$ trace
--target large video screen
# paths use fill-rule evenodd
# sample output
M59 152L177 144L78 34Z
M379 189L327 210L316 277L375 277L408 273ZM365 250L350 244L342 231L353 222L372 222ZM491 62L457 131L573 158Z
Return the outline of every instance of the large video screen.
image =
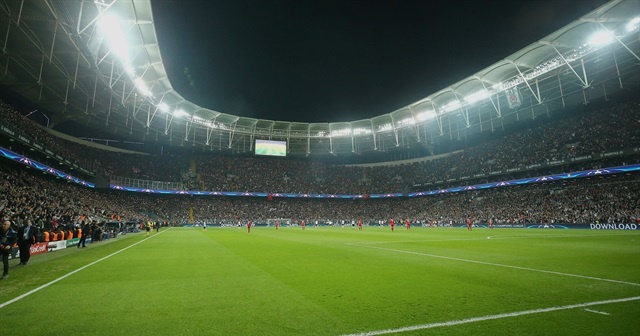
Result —
M255 155L280 156L286 156L286 152L287 146L286 141L261 140L256 140L255 145Z

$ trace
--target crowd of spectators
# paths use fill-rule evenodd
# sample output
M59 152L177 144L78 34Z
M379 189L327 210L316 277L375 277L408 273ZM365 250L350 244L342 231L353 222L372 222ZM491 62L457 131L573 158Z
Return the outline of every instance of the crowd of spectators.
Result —
M0 195L0 218L29 218L38 229L54 234L64 234L69 231L77 230L83 222L105 223L114 219L134 221L145 221L150 219L140 212L136 202L137 194L125 193L113 198L107 194L96 192L90 189L44 175L36 175L34 169L26 169L22 166L3 158L0 167L0 187L3 191Z
M343 200L339 199L274 199L270 201L263 198L194 198L167 197L157 202L158 210L175 222L189 222L189 208L193 205L195 222L226 223L243 223L250 220L256 223L265 223L276 218L289 219L298 223L302 220L308 222L335 223L356 221L361 218L368 223L388 222L389 218L408 219L413 222L433 222L460 224L469 218L475 223L486 223L492 218L497 223L633 223L640 220L640 176L581 180L564 184L559 182L528 186L514 187L413 198Z
M36 227L53 232L61 228L78 228L83 221L94 220L104 222L115 216L123 221L164 221L173 225L195 222L226 224L243 223L250 220L256 223L266 223L271 219L289 219L294 222L347 223L361 218L367 223L386 223L390 218L407 219L415 223L431 222L461 224L469 217L474 223L487 223L490 218L499 223L637 223L640 219L640 174L588 178L559 182L551 182L532 185L409 198L405 197L389 199L297 199L237 197L220 197L146 194L118 191L102 192L38 174L33 170L5 160L0 167L0 186L4 192L0 196L0 213L1 217L26 216L32 219Z
M401 192L405 188L416 183L429 183L478 174L488 174L494 171L559 160L640 146L640 117L640 103L626 103L603 110L592 111L584 115L574 116L507 135L499 139L491 140L441 158L408 164L369 167L341 166L268 158L226 158L212 157L199 159L198 171L207 190L317 193L340 194ZM628 160L633 162L638 161L635 157Z
M462 151L435 159L407 164L386 165L373 167L334 165L304 160L260 157L185 155L165 156L119 153L86 146L54 137L5 104L0 105L2 117L71 160L75 162L91 162L94 167L99 166L109 176L119 176L158 181L181 182L184 189L218 191L310 193L341 194L363 194L403 192L410 186L417 183L427 184L529 165L640 146L640 117L640 104L629 102L604 109L599 109L542 122L533 123L531 128L510 132L499 138L479 143ZM637 162L640 154L628 156L627 161ZM568 168L564 166L557 168L560 172Z
M44 145L47 149L69 161L92 172L109 176L114 175L133 178L162 181L179 181L182 172L186 170L188 159L181 157L128 153L102 149L63 139L53 135L40 125L30 120L27 116L20 113L4 102L0 101L0 120L16 127L28 138ZM30 155L36 155L33 151Z
M25 134L29 138L44 145L53 152L69 160L74 163L81 164L87 164L81 160L80 160L73 149L63 144L57 137L53 136L42 127L33 122L25 116L16 111L7 103L0 101L0 120L14 126Z

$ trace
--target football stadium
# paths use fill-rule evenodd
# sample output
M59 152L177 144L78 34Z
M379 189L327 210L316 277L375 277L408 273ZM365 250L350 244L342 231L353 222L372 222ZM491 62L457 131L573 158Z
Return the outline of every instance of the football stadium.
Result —
M177 52L160 44L160 0L6 0L0 2L0 185L0 254L3 258L3 275L0 281L0 322L4 334L19 335L479 335L637 335L640 328L640 52L640 0L611 0L577 14L546 35L517 43L517 51L504 54L461 77L449 76L446 84L381 114L316 122L316 114L302 112L288 120L231 110L220 111L189 97L173 84L186 80L193 89L198 74L187 71L177 80L164 56ZM360 6L391 8L392 2L344 2Z

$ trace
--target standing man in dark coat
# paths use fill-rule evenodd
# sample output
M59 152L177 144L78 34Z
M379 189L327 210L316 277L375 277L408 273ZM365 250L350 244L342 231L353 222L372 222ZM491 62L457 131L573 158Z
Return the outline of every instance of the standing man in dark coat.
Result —
M8 277L9 265L9 256L11 252L12 246L16 243L17 239L17 234L15 230L11 226L11 222L8 220L4 220L0 229L0 256L2 257L3 267L3 273L2 278L4 279Z
M77 248L84 247L82 248L86 247L86 239L91 233L91 226L87 220L86 224L83 220L83 225L81 229L82 231L82 235L79 240Z
M26 219L23 226L18 229L17 237L17 241L20 254L20 261L19 265L27 265L30 258L30 249L31 245L37 242L37 230L32 224L31 219Z

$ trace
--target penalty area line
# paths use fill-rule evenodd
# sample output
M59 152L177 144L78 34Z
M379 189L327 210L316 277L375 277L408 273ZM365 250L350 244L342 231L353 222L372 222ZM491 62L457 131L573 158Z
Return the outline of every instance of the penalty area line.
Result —
M477 322L513 317L564 310L616 303L640 300L640 296L632 297L618 299L590 302L586 303L554 307L521 311L516 312L485 316L459 320L419 325L393 329L389 329L352 334L342 335L345 336L368 336L381 335L428 329L440 327L453 326Z
M53 284L58 282L93 265L98 263L111 257L122 252L139 244L143 242L167 231L167 230L157 233L151 236L147 237L140 241L126 247L113 253L99 259L79 268L51 281L23 294L1 304L0 305L0 309L1 309L12 303L16 302L28 296L48 287Z

